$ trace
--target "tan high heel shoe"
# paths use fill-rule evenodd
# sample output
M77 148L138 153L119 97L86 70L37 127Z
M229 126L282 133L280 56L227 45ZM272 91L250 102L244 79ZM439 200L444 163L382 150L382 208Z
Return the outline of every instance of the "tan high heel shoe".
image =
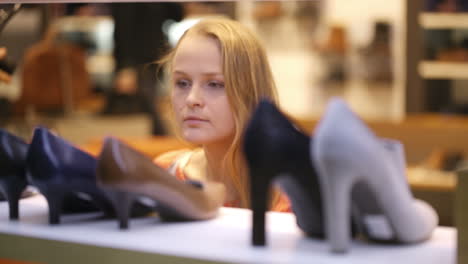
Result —
M217 215L218 209L223 204L225 197L225 186L220 183L192 181L183 182L178 180L172 175L155 164L147 157L114 138L107 138L98 160L97 173L98 184L105 190L112 202L117 213L121 229L127 229L130 209L134 201L141 195L157 202L156 209L163 219L192 220L204 220L213 218Z

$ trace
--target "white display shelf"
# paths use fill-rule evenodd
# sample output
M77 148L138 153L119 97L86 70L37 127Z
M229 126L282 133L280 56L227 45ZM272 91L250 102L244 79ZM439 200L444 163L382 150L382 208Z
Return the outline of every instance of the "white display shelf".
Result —
M400 263L455 263L456 253L456 232L454 228L440 227L435 230L431 239L423 243L411 245L386 245L370 243L362 241L354 241L351 250L348 254L336 255L330 253L328 244L322 240L305 237L296 224L295 216L290 213L277 213L271 212L267 214L268 247L252 247L250 243L251 229L251 211L244 209L221 208L218 218L208 221L169 223L160 221L156 216L131 220L130 230L122 231L118 229L116 220L96 218L96 214L85 214L62 217L62 224L50 227L47 222L47 205L42 195L20 201L20 221L9 221L7 215L7 202L0 202L0 259L10 259L40 263L183 263L188 260L192 262L268 263L395 263L395 259Z
M468 63L446 62L424 61L419 64L419 72L421 76L426 79L468 79Z
M422 27L426 29L468 29L468 13L433 13L428 12L420 14L419 18L419 22Z

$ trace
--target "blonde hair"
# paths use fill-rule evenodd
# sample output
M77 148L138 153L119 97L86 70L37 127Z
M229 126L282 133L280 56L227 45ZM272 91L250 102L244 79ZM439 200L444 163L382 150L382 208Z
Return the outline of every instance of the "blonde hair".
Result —
M179 45L187 35L198 35L211 37L218 41L223 63L222 68L227 96L234 116L235 126L234 138L225 156L222 164L223 168L230 177L239 196L241 207L249 207L250 201L248 170L242 151L243 135L245 127L254 109L262 98L267 98L273 102L277 102L276 88L265 50L252 32L238 22L224 18L212 18L202 20L185 32L174 49L158 62L166 66L170 73L172 72L172 62ZM278 199L277 192L271 202L275 203Z

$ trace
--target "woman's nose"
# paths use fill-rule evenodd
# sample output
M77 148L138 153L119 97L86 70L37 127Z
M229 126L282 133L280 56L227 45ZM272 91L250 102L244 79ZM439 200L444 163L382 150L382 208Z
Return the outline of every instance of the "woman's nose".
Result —
M204 105L203 92L200 85L196 84L193 84L187 97L187 103L189 107L194 107L198 106L199 107Z

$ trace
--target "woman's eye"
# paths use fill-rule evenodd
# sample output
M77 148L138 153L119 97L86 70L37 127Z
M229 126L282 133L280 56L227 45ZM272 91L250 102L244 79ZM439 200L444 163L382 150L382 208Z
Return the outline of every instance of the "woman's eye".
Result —
M208 86L212 88L217 88L221 89L224 88L224 84L223 82L215 81L210 81L209 83L208 81Z
M181 88L188 88L190 86L190 82L186 80L177 80L176 83L176 87Z

